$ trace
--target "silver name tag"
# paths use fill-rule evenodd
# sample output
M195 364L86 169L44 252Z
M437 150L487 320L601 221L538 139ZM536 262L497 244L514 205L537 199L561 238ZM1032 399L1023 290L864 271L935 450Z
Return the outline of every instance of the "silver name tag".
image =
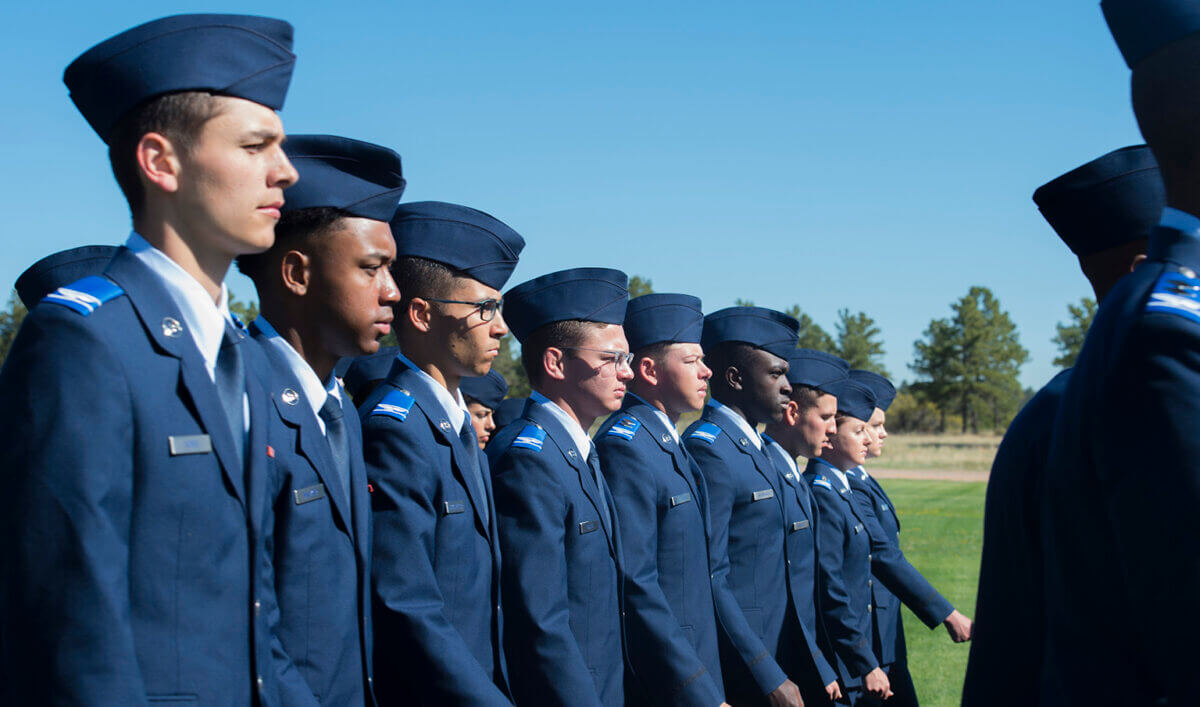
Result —
M213 449L210 436L206 434L200 434L198 435L173 435L168 437L169 451L171 456L211 453Z
M295 489L293 492L296 505L301 505L321 499L326 497L326 493L323 484L318 484L301 489Z
M465 512L465 503L462 501L456 501L452 502L444 502L444 512L446 515L455 514L460 514Z
M809 527L809 520L804 520L800 521L793 522L792 527L792 531L798 531Z
M598 521L591 520L579 523L579 530L580 534L585 534L593 532L599 528Z
M670 502L671 508L685 503L691 502L692 498L690 493L687 493L676 496L670 498Z
M773 489L767 489L753 492L752 497L752 501L758 501L772 498L776 495Z

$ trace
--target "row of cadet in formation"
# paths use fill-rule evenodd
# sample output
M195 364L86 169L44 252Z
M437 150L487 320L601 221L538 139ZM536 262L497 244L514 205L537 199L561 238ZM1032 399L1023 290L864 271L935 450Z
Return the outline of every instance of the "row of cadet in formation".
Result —
M1200 591L1200 513L1200 436L1195 433L1200 414L1200 176L1200 72L1200 3L1195 0L1102 0L1102 13L1131 74L1133 112L1147 145L1114 151L1047 184L1033 195L1048 220L1074 253L1100 304L1074 368L1060 373L1032 398L1011 424L998 450L987 489L975 633L963 693L963 705L1195 705L1200 615L1193 600Z
M278 115L293 71L292 27L275 19L230 15L183 15L156 20L111 37L76 58L63 76L76 106L108 146L111 168L131 208L134 230L122 247L87 246L46 257L20 276L17 291L31 307L0 374L0 466L7 489L0 510L0 694L5 704L138 704L167 701L219 705L758 703L917 701L906 668L898 601L965 641L971 625L902 558L895 508L861 465L881 443L891 384L824 353L796 349L798 322L778 312L747 306L704 315L696 297L655 293L629 301L625 274L600 267L556 271L501 293L525 244L520 235L485 212L442 202L399 203L405 184L399 156L388 148L330 135L284 135ZM481 446L468 398L487 406L490 365L511 326L535 391L513 420ZM233 260L256 285L262 314L246 330L229 315L224 277ZM377 380L360 360L354 401L334 374L338 360L373 353L393 326L401 346ZM682 413L703 408L702 417L680 437L675 424ZM593 442L586 430L607 415Z

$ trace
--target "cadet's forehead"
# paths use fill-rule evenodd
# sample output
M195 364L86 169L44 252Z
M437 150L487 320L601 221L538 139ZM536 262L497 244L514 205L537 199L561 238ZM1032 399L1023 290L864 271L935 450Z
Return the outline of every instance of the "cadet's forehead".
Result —
M623 349L627 348L627 342L623 327L617 324L595 324L585 328L584 341L581 345L590 348Z

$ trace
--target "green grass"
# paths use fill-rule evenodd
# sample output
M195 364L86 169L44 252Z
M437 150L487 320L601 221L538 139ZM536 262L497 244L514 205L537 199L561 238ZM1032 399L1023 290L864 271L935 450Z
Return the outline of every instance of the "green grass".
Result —
M978 471L989 471L1001 438L998 434L938 434L892 433L886 438L883 457L873 462L877 467L891 469L912 469Z
M984 483L899 480L880 480L899 511L902 525L901 546L910 562L961 612L973 618L982 541L982 524L985 487ZM931 631L906 608L903 613L909 663L921 704L930 707L959 705L970 644L954 644L943 626Z

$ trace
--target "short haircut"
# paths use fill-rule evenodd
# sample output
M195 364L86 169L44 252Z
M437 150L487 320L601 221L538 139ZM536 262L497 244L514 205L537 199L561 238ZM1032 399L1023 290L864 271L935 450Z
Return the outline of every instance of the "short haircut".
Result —
M711 351L705 350L708 366L713 372L713 379L720 379L723 383L726 370L730 367L736 367L740 371L745 372L749 365L751 356L757 347L747 343L735 341L727 341L717 344Z
M792 384L791 400L797 403L800 413L803 413L812 408L817 406L819 398L828 393L816 387L802 384Z
M552 347L561 349L577 346L585 340L588 332L608 325L602 323L580 320L563 320L546 324L534 330L521 345L521 357L522 365L531 383L536 385L542 381L544 374L542 361L545 350Z
M393 306L399 320L401 312L406 312L413 299L420 298L445 298L452 293L458 279L467 276L460 271L439 262L414 256L405 256L396 259L391 266L391 272L401 292L401 300Z
M262 284L261 279L267 274L268 264L273 261L277 254L292 249L303 249L316 239L330 232L341 219L353 215L333 207L315 207L285 212L276 225L274 242L271 248L261 253L245 254L237 257L236 261L239 271L251 279L261 290Z
M109 141L109 160L115 178L135 217L144 206L145 194L136 157L136 149L143 136L152 132L162 134L181 152L186 153L194 146L204 125L222 112L221 104L212 93L201 91L184 91L157 96L137 107L120 119L113 129Z

